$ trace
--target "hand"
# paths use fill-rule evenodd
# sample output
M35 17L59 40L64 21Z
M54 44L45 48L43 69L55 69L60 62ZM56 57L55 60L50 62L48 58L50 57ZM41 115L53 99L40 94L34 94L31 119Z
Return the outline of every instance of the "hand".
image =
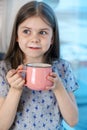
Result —
M49 89L56 90L57 90L61 84L62 83L60 77L54 72L50 73L50 75L46 78L49 80L52 82L53 82L53 86L52 87L48 86L47 85L46 90L51 90Z
M25 81L21 75L22 74L18 73L18 70L23 68L23 66L21 65L19 66L18 67L15 71L15 69L10 70L7 74L6 76L7 80L11 87L18 89L22 89L25 82Z

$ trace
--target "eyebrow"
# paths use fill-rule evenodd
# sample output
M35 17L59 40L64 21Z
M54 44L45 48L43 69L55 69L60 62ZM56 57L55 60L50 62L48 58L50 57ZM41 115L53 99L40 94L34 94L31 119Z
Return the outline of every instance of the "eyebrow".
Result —
M46 30L50 31L50 29L48 28L43 28L39 30Z
M41 28L38 30L45 30L50 31L50 29L48 28ZM21 28L31 29L31 28L24 26L22 27Z

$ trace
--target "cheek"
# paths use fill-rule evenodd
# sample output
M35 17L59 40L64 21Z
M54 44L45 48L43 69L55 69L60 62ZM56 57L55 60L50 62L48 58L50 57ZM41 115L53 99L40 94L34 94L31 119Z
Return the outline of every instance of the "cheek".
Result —
M26 39L21 37L20 36L17 40L18 44L20 45L24 45L26 43Z
M23 50L26 42L25 38L23 38L21 33L18 33L18 36L17 41L21 50Z
M49 49L52 43L51 40L48 40L44 46L44 49L47 50Z
M25 47L25 40L21 39L19 39L18 42L20 48L22 51Z

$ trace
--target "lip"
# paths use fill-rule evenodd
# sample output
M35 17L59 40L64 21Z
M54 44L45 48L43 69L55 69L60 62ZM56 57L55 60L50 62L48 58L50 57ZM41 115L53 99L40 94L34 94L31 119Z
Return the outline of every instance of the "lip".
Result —
M36 50L42 49L39 47L29 47L29 49Z

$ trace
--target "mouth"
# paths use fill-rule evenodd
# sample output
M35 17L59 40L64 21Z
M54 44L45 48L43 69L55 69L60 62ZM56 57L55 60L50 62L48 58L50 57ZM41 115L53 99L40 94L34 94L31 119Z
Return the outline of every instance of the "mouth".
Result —
M41 49L41 47L28 47L33 50L37 50Z

